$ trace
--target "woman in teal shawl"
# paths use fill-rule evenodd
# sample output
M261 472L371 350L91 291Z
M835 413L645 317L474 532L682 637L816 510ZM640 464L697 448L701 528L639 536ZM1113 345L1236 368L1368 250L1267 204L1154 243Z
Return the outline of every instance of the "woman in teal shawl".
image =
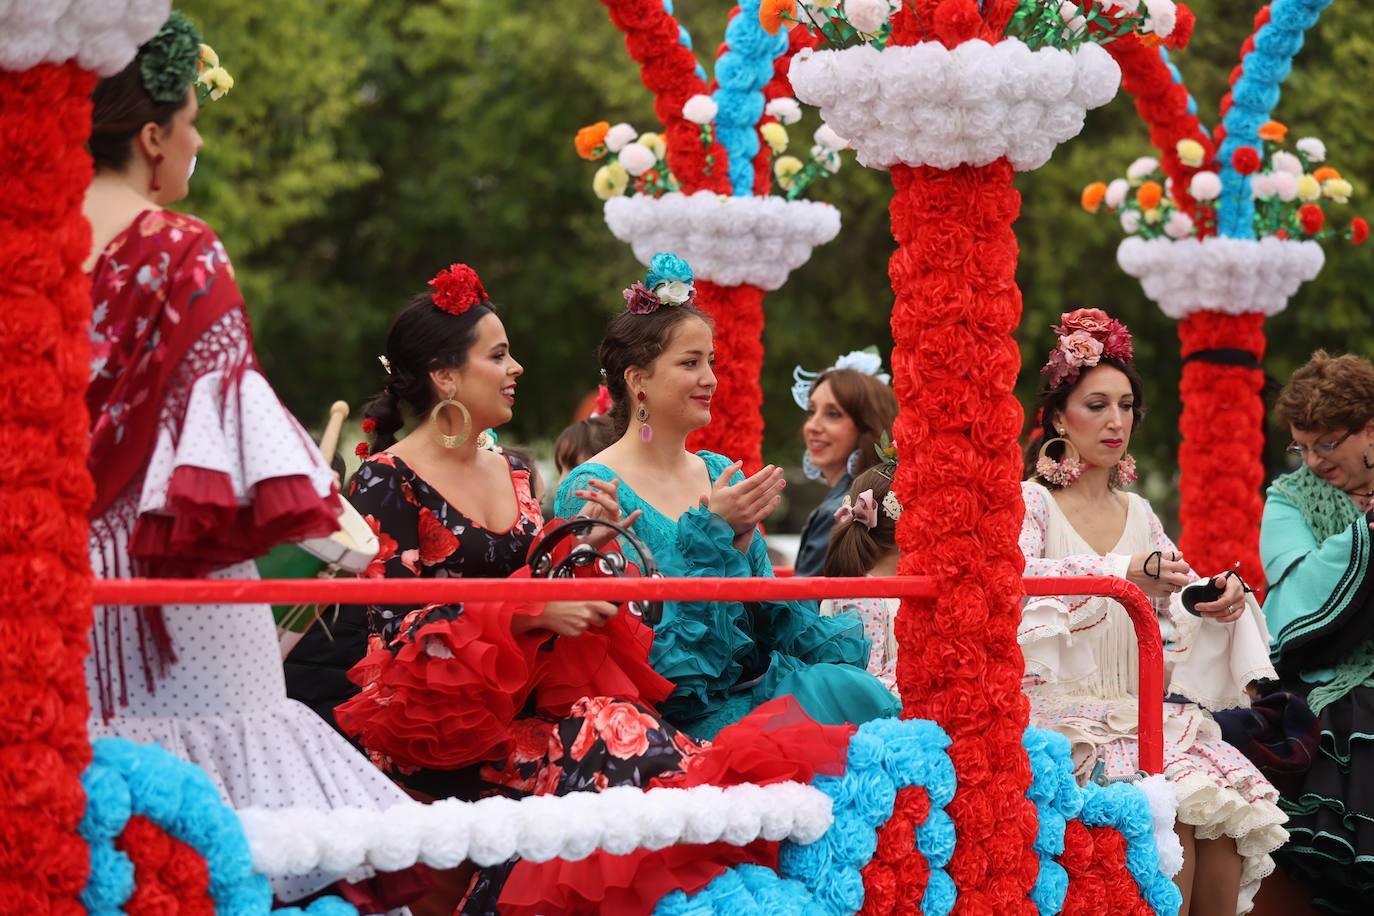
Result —
M1279 417L1290 426L1293 443L1288 450L1302 457L1305 466L1276 480L1269 490L1262 523L1261 552L1270 589L1263 607L1273 636L1272 661L1289 688L1305 694L1322 730L1320 751L1299 784L1284 795L1279 804L1289 816L1290 843L1274 855L1290 875L1312 886L1315 906L1334 913L1366 912L1374 893L1374 577L1371 573L1371 523L1366 513L1374 503L1374 365L1357 356L1332 357L1320 350L1293 377L1279 398Z
M784 484L781 469L769 466L746 478L729 458L708 451L688 452L684 445L689 434L711 422L711 400L715 390L713 332L709 318L694 308L691 267L672 254L655 255L645 279L624 291L627 310L611 320L598 354L614 404L610 415L620 438L597 456L573 470L558 489L554 513L562 518L575 516L591 492L619 480L614 496L667 577L756 577L773 575L758 524L776 508ZM706 739L776 695L793 694L812 718L824 724L858 723L899 713L898 700L865 670L869 649L861 621L851 616L820 618L814 602L668 602L655 629L650 663L677 688L658 708L669 721L692 736Z

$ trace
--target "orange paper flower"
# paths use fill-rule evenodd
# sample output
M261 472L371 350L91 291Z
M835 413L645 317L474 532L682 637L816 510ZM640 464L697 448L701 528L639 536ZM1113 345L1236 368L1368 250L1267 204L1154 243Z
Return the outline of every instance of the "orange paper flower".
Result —
M1083 189L1080 202L1083 209L1090 213L1096 213L1100 207L1108 186L1101 180L1088 185Z
M1323 183L1328 180L1332 180L1341 179L1339 171L1329 166L1324 166L1317 169L1312 173L1312 177L1320 183Z
M604 144L605 138L610 128L610 124L605 120L582 128L578 132L575 139L576 152L581 158L592 160L601 158L606 152Z
M1153 210L1160 204L1163 194L1163 187L1156 181L1147 181L1142 184L1137 191L1136 199L1142 210Z
M1275 120L1271 120L1260 126L1258 130L1259 137L1266 140L1278 143L1283 142L1288 130L1287 126Z
M769 34L777 34L779 29L790 30L797 24L796 15L796 0L761 0L759 11L759 18L762 28Z

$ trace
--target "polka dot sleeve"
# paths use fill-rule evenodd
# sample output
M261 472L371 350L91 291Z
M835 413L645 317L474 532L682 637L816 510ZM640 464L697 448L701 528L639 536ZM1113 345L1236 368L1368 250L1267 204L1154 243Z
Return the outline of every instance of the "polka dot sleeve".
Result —
M1043 489L1025 482L1022 487L1026 510L1019 542L1026 561L1024 575L1042 577L1087 576L1117 576L1125 574L1119 557L1088 554L1075 555L1056 559L1048 559L1044 557L1050 510L1049 497Z

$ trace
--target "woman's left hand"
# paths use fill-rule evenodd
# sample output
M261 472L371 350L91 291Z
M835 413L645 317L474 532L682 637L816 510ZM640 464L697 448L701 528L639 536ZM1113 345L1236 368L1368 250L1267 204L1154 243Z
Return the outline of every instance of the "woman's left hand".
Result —
M1213 581L1224 576L1225 592L1215 601L1196 604L1195 610L1203 617L1219 623L1228 623L1237 620L1246 610L1246 595L1244 583L1238 575L1223 575L1217 577L1213 577Z
M586 500L578 515L582 517L614 522L626 527L632 526L642 514L642 510L636 510L627 517L622 517L617 495L619 480L613 480L608 482L589 478L588 483L591 489L574 491L574 496ZM596 550L600 550L616 536L614 532L607 528L598 528L581 541Z

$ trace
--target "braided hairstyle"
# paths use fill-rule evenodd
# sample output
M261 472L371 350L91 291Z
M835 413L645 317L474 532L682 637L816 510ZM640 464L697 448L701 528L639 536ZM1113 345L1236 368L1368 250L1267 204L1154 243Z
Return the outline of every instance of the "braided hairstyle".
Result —
M476 304L461 315L454 315L440 309L429 292L415 295L394 319L387 336L385 354L389 367L386 385L364 408L364 417L375 423L369 450L373 454L387 449L397 441L397 433L405 426L407 415L411 418L423 417L439 401L430 382L429 373L443 368L463 369L478 337L477 324L483 317L496 311L489 303Z

